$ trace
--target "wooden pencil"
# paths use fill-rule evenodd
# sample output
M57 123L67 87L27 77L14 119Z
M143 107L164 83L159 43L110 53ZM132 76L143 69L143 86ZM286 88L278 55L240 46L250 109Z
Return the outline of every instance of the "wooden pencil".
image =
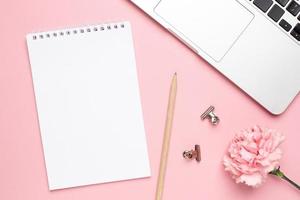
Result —
M168 155L172 128L173 120L175 105L177 89L177 73L175 73L173 77L170 89L168 107L167 111L167 115L165 125L164 136L162 148L160 164L159 173L156 191L156 200L162 200L163 193L164 187L164 182L167 164Z

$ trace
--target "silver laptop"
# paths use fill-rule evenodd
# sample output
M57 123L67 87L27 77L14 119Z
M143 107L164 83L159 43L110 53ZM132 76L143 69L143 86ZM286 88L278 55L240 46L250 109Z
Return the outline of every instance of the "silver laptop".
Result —
M130 0L135 4L162 25L194 51L202 57L269 111L274 114L280 114L285 111L288 106L298 94L300 90L300 0Z

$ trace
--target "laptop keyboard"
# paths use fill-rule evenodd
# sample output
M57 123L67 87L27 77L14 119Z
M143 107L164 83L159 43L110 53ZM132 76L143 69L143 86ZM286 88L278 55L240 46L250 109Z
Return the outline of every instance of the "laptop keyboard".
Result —
M286 32L290 34L296 41L300 42L300 1L298 0L249 0L252 1L254 5L276 23Z

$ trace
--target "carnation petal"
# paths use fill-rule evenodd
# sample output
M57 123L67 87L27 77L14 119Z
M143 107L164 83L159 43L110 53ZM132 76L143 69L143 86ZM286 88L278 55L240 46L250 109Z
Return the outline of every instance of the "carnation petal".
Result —
M237 183L243 183L249 186L256 187L260 186L262 183L264 178L261 174L257 173L249 175L245 174L241 175L238 179L237 177Z
M249 162L249 161L253 159L256 155L248 151L244 148L241 148L240 153L241 158Z

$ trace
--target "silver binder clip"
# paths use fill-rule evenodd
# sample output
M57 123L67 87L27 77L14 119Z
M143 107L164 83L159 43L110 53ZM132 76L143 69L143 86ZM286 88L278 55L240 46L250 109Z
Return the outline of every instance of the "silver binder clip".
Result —
M211 106L201 115L201 119L204 120L204 119L209 118L211 123L214 125L217 125L218 124L220 120L218 116L213 112L215 108L212 106Z

